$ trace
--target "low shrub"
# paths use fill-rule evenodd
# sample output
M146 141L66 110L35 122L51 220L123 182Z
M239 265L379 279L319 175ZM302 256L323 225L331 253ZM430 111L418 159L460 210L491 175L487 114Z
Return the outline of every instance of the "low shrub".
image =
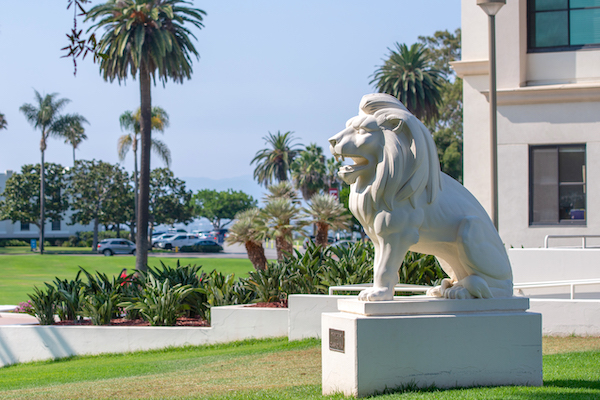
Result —
M22 240L14 239L3 239L5 240L0 240L0 247L13 247L30 246L30 243L26 241Z
M148 275L148 280L142 290L138 299L135 301L122 302L118 305L126 310L137 309L143 318L153 326L174 326L180 316L182 316L189 307L184 301L186 297L198 289L194 289L189 285L183 285L179 284L172 286L168 278L162 282L155 279L153 275Z
M28 294L31 300L30 302L32 311L32 315L35 315L41 325L50 325L54 324L54 317L59 297L58 293L54 287L50 285L47 285L47 290L45 291L34 286L34 294Z

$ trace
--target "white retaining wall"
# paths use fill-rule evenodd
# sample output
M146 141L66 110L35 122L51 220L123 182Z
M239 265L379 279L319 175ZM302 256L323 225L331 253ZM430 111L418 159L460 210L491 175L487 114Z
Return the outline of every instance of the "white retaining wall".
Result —
M0 367L15 363L58 358L76 355L128 352L178 346L212 344L255 338L281 337L287 335L290 340L298 340L311 337L319 338L321 334L321 314L325 312L337 312L337 300L341 298L353 298L351 296L305 295L293 295L289 297L288 309L236 306L214 307L212 311L212 326L207 328L197 327L116 327L9 325L0 326ZM566 336L571 334L596 336L600 335L600 300L554 300L531 298L530 311L542 314L542 330L544 335Z
M508 254L511 264L513 272L513 281L516 283L541 282L600 278L600 249L594 248L579 249L549 248L513 248L508 250Z

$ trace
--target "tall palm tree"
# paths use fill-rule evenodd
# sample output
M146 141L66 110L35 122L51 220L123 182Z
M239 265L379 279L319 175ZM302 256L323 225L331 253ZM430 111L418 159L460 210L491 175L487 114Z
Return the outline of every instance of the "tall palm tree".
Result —
M200 30L203 26L202 22L205 12L199 9L190 7L191 2L183 0L109 0L105 3L95 6L88 11L86 20L95 21L90 30L106 29L98 43L98 53L102 55L99 65L104 79L113 82L116 78L120 84L130 73L134 78L139 74L141 104L140 109L140 126L141 150L136 241L137 245L136 268L143 271L147 269L149 194L152 108L151 99L151 81L157 78L165 84L169 78L178 83L191 78L192 70L192 55L198 59L199 55L189 37L196 38L184 24L190 24Z
M438 113L437 107L441 100L441 87L443 80L443 72L438 70L434 67L432 58L424 45L420 43L415 43L409 47L404 44L396 43L396 50L389 49L390 53L389 58L376 71L370 84L374 83L378 91L395 96L418 118L428 120L435 117Z
M71 101L65 98L57 99L58 93L54 93L43 96L34 88L35 104L24 103L19 109L25 116L27 120L35 129L39 129L42 135L40 143L41 158L40 171L40 242L39 246L41 255L44 251L45 200L45 170L44 157L47 146L47 141L50 136L61 137L65 137L68 127L79 123L88 122L85 118L78 114L60 115L59 112Z
M343 164L341 160L337 161L334 157L327 159L326 163L325 186L328 188L337 188L339 185L340 179L338 175L338 171Z
M265 270L267 261L262 243L264 239L264 229L262 229L262 220L260 217L260 210L257 208L253 208L239 213L235 216L235 223L229 229L229 235L226 240L229 243L233 244L237 243L244 244L249 258L256 270Z
M323 246L327 246L328 242L328 233L329 229L340 230L346 230L350 228L349 222L351 217L343 205L334 197L328 194L315 194L310 200L308 207L303 209L304 214L303 217L312 219L308 223L313 223L317 226L315 238L316 244Z
M256 163L256 167L254 171L254 177L258 183L267 187L275 180L279 182L287 181L291 163L300 151L297 144L292 143L296 140L292 135L294 133L289 131L283 134L279 131L274 135L270 132L263 138L270 147L257 152L250 164Z
M79 145L83 140L87 140L87 135L85 134L85 130L82 125L82 122L86 122L88 121L83 121L73 120L69 125L65 127L64 135L65 139L65 144L70 144L73 148L73 166L75 166L76 156L75 152Z
M305 201L308 201L311 197L325 186L326 167L325 158L322 148L313 143L310 145L295 158L291 166L292 175L295 185L300 191Z
M0 113L0 130L5 129L7 129L7 125L8 125L4 114Z
M135 188L134 195L134 218L137 217L137 209L139 185L138 182L138 158L137 154L139 137L141 130L141 111L139 107L135 112L127 111L120 116L120 125L122 130L130 131L131 133L123 135L118 139L118 153L120 161L124 161L130 149L133 151L134 161L134 184ZM166 111L160 107L152 107L151 129L163 133L165 129L169 126L169 117ZM151 148L163 161L168 168L171 163L171 155L170 151L165 143L155 138L151 138ZM135 224L132 224L132 235L135 231Z
M264 201L268 202L277 198L286 198L290 200L296 204L300 203L300 199L298 197L297 191L289 181L284 181L277 184L271 185L267 187L268 193L264 196Z
M260 216L263 219L265 228L268 237L275 237L275 243L277 254L277 259L281 262L285 253L293 254L292 232L299 228L293 224L292 220L298 216L298 206L288 198L275 198L267 203L261 211Z

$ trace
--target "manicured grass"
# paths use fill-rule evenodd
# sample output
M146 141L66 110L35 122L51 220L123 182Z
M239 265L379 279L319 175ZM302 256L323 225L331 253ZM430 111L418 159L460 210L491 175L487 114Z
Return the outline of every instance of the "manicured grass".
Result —
M27 399L31 398L60 399L203 399L342 399L341 395L325 397L321 396L321 369L320 342L313 339L289 343L286 338L241 342L222 345L193 347L115 355L76 357L63 360L31 363L0 368L0 399ZM527 387L507 387L440 390L409 390L378 396L378 399L517 399L549 400L566 399L600 399L600 369L598 365L600 351L560 352L561 348L572 349L581 344L583 349L600 347L600 338L587 338L583 341L573 338L544 338L544 349L550 348L554 354L544 354L544 386L539 388ZM549 348L546 341L553 341Z
M0 305L7 304L16 304L29 299L26 293L32 293L34 286L43 287L43 282L52 282L56 276L62 279L70 279L74 278L80 266L90 272L98 271L111 275L117 275L125 267L131 273L135 267L135 257L128 255L108 257L92 255L48 255L30 254L20 255L0 254ZM251 262L247 259L195 258L149 257L148 262L151 267L159 267L161 261L167 265L174 266L179 258L181 265L193 264L202 265L205 272L209 272L215 269L225 274L233 273L237 276L244 276L253 269Z

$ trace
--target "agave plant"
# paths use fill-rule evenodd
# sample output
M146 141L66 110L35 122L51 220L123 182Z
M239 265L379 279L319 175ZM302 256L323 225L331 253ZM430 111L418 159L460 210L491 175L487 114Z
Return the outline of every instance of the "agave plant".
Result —
M56 304L59 299L59 295L55 288L51 286L47 286L47 290L44 291L34 286L34 294L27 294L31 300L30 302L32 311L41 325L50 325L54 324L54 317L56 309Z
M60 300L57 305L57 311L58 316L61 321L70 320L75 320L79 319L79 314L82 309L83 301L85 297L85 289L80 278L81 270L76 275L75 279L71 280L66 279L62 280L56 277L53 283L57 291ZM47 282L46 286L50 286Z
M147 321L153 326L172 326L176 325L177 319L185 314L185 311L189 309L189 305L184 302L185 298L198 289L194 289L189 285L184 285L178 284L172 285L168 278L162 282L158 281L153 275L148 275L147 283L143 289L139 300L135 301L122 302L117 305L124 308L126 310L137 309L146 321Z

